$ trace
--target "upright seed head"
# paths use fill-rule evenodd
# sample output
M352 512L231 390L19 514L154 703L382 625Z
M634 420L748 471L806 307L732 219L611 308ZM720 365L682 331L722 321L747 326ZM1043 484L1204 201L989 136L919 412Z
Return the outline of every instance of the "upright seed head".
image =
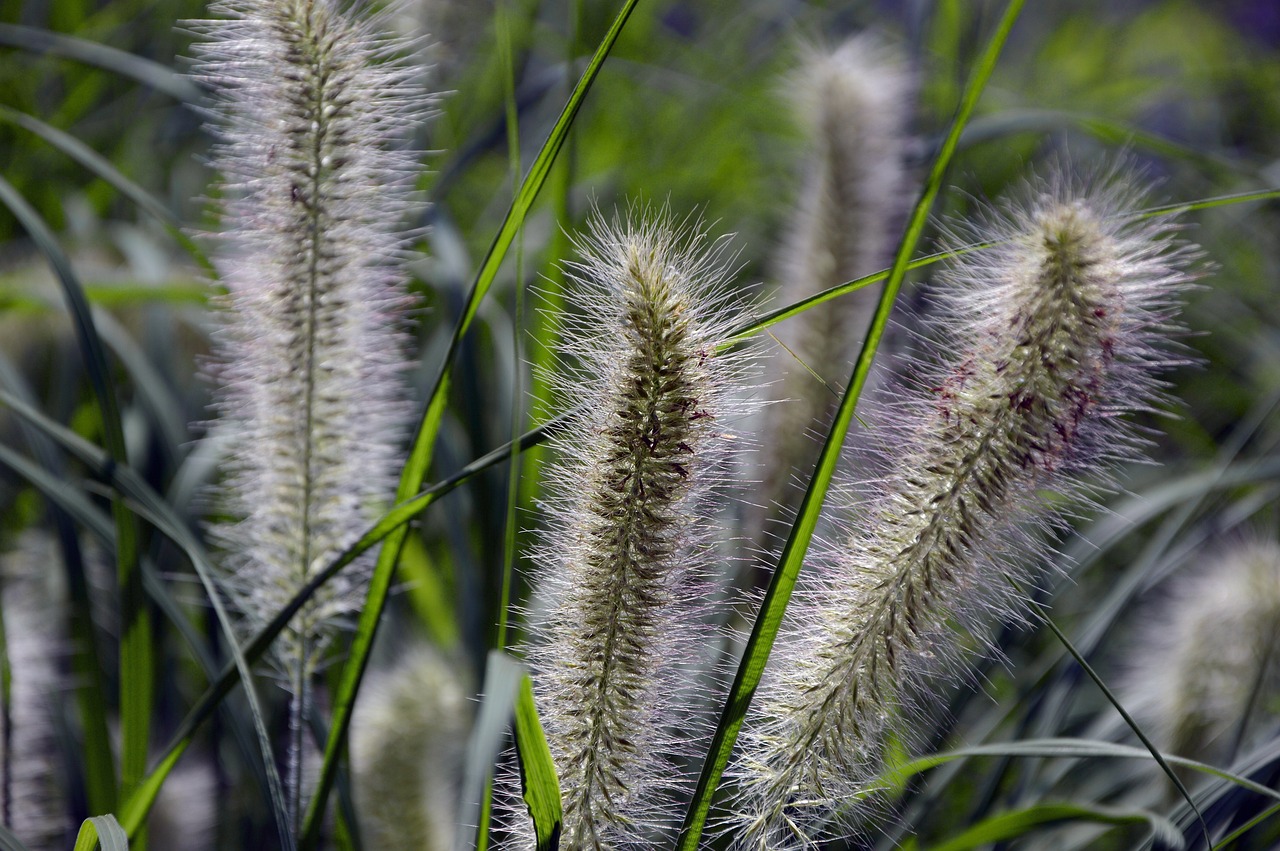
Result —
M991 250L965 255L951 270L940 321L941 344L959 353L905 401L906 422L872 505L861 510L845 549L828 564L815 565L816 575L791 610L792 643L779 649L755 733L748 738L738 772L743 788L743 848L807 848L872 788L887 729L908 736L911 699L927 689L926 674L960 652L957 630L965 623L979 630L991 618L1024 618L1025 609L1008 578L1029 579L1034 566L1005 556L1014 540L1023 556L1032 539L1019 533L1018 521L1047 513L1035 493L1038 489L1078 490L1080 478L1134 452L1134 438L1117 415L1151 405L1178 292L1192 278L1186 269L1196 253L1173 242L1169 226L1124 214L1136 197L1125 177L1114 174L1087 192L1062 179L1039 191L1029 205L1010 208L983 226L980 239L997 243Z
M556 487L546 542L537 556L541 579L552 601L540 644L531 651L536 693L562 787L564 808L563 847L578 849L642 847L652 828L663 823L662 797L677 780L667 729L679 722L687 735L689 720L680 709L681 667L706 644L699 622L702 576L711 530L712 493L731 446L725 421L735 408L730 389L742 367L741 358L714 352L735 316L727 309L726 274L716 250L707 251L702 234L683 235L664 214L651 221L608 225L597 218L581 247L582 259L571 271L576 295L586 312L568 346L582 364L564 383L565 398L580 405L557 442L563 461L545 478Z
M873 34L865 32L847 40L833 50L810 48L799 68L788 77L784 93L796 104L811 147L804 182L776 266L780 302L787 305L884 267L906 208L908 125L914 84L903 58ZM778 327L778 339L790 352L772 360L779 368L778 397L788 401L766 409L762 444L769 447L762 501L792 510L800 497L791 477L810 470L819 450L811 435L827 426L837 398L830 388L844 385L875 308L878 290L870 288L835 299Z
M446 658L433 647L423 644L403 650L395 666L373 678L362 688L352 720L351 737L352 788L365 846L386 851L446 851L455 845L460 776L471 720L464 680Z
M421 112L410 66L397 58L406 46L379 34L380 18L358 19L356 10L332 0L226 0L211 7L221 18L198 23L208 40L199 46L198 73L216 92L211 127L219 140L214 163L223 176L222 224L215 261L227 294L216 341L217 429L234 440L220 496L232 520L214 530L226 553L227 589L253 629L272 617L309 578L357 535L370 510L390 496L396 450L403 428L404 275L398 269L408 236L398 225L407 208L417 156L403 147L403 137ZM292 679L306 676L335 624L354 610L366 565L356 565L325 586L299 614L276 647L275 657Z

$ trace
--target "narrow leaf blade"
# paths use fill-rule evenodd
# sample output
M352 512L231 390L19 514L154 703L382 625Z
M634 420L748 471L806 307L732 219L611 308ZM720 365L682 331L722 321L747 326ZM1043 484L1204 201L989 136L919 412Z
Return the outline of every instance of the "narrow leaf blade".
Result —
M526 673L522 678L515 708L515 735L520 764L523 797L533 820L538 851L557 851L562 825L562 802L558 779L550 750L535 705L531 679Z

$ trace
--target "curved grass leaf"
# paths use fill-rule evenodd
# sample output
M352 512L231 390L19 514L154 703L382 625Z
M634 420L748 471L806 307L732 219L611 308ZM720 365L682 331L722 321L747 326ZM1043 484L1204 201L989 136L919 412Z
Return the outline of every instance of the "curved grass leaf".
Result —
M1217 777L1216 781L1196 790L1195 797L1202 810L1211 811L1229 805L1229 797L1238 793L1242 789L1268 797L1274 800L1280 800L1280 793L1259 784L1249 782L1237 783L1235 779L1256 776L1274 778L1275 767L1280 764L1280 739L1272 738L1260 744L1257 750L1232 765L1232 772L1208 771ZM1177 823L1185 828L1194 822L1194 813L1184 801L1170 817ZM1141 846L1142 851L1154 845L1148 841ZM1178 760L1171 759L1176 765Z
M113 187L140 208L158 220L207 273L213 274L212 264L196 244L183 230L175 214L155 197L125 175L104 157L75 137L32 116L0 104L0 119L10 122L38 136Z
M104 851L128 851L128 839L124 831L114 816L109 814L86 819L82 824L75 843L74 851L92 851L96 848L100 848Z
M86 299L92 304L107 307L127 307L145 304L185 304L206 305L214 289L203 284L143 285L134 286L117 284L99 285L90 282L82 284ZM13 311L47 312L53 308L47 300L39 296L18 292L0 292L0 310ZM4 277L0 277L0 287L8 283Z
M1044 738L971 746L911 759L888 770L882 782L889 786L897 786L914 776L928 770L958 760L976 757L1020 757L1081 759L1100 758L1152 760L1151 752L1144 748L1097 740L1073 738ZM1245 777L1192 759L1166 754L1163 758L1171 765L1186 768L1227 781L1249 791L1280 801L1280 793Z
M147 611L138 560L138 533L135 520L119 498L111 506L116 528L117 581L120 591L121 636L119 645L120 667L120 719L121 733L120 790L96 789L92 793L99 798L109 794L114 803L116 794L127 793L145 773L149 739L154 667L150 617ZM111 381L105 352L84 293L66 255L43 219L7 181L0 177L0 202L10 209L52 267L62 287L88 377L99 406L107 451L114 464L128 464L119 405Z
M201 97L200 89L190 80L170 68L148 59L99 43L76 37L30 26L0 23L0 44L32 52L56 55L94 66L134 80L186 103L196 103Z
M213 606L234 661L234 666L246 686L246 695L257 734L283 846L294 848L293 838L288 830L283 797L261 706L254 691L247 661L235 636L234 626L218 592L209 560L200 543L164 499L128 466L118 464L100 449L10 394L0 390L0 402L30 422L85 463L98 470L103 479L114 489L131 500L130 507L183 550L196 572ZM120 812L123 825L130 836L136 835L164 779L154 771L147 775L145 761L134 789L127 790ZM141 571L139 570L139 592L143 591ZM206 707L208 713L216 706L215 702ZM183 751L190 738L180 744ZM123 506L123 498L114 503ZM265 650L266 642L258 651Z
M767 589L682 826L679 850L693 851L700 840L716 790L761 677L814 532L859 397L897 295L961 135L993 71L1004 44L1021 10L1024 0L1011 0L975 67L947 135L935 159L919 199L913 209L886 280L885 286L845 393L837 411L775 571Z
M1213 851L1226 848L1262 823L1280 814L1280 804L1275 804L1265 810L1249 820L1223 838L1213 846Z
M1049 134L1074 126L1102 141L1125 148L1150 151L1166 159L1190 162L1202 169L1221 175L1252 174L1256 170L1243 167L1241 163L1218 154L1206 153L1135 125L1104 116L1078 113L1065 110L1023 108L1002 110L998 113L972 121L961 139L960 148L965 149L1018 134Z
M1031 605L1038 616L1048 625L1055 635L1120 715L1128 726L1136 735L1197 816L1203 831L1207 846L1212 846L1209 829L1203 815L1180 778L1174 772L1160 751L1145 733L1068 638L1037 602L1030 600ZM1017 591L1025 596L1026 592L1022 586L1010 577L1006 577Z
M110 348L117 360L130 377L138 406L149 414L163 450L170 459L178 459L188 441L183 407L159 372L124 326L111 314L99 308L93 308L94 322L102 339Z
M443 416L452 365L462 339L495 278L508 248L512 244L546 179L585 98L638 0L626 0L587 66L522 183L478 273L455 328L432 390L397 490L396 501L403 502L419 491L430 466L436 437ZM407 533L407 526L395 529L383 542L333 705L333 716L320 773L303 825L301 847L312 848L318 840L327 795L332 784L338 756L343 748L356 694L365 669L397 561Z
M1060 803L1043 803L989 817L941 843L930 846L929 851L966 851L1001 841L1020 837L1038 828L1065 822L1089 822L1114 825L1148 824L1153 835L1170 848L1181 849L1186 845L1174 824L1158 814L1143 810L1126 810L1096 805L1064 802Z
M99 539L109 546L114 542L115 529L110 519L77 488L70 484L65 477L52 473L0 442L0 462L28 481L81 525L93 532Z
M520 765L522 795L534 824L537 851L557 851L562 825L562 806L561 793L552 756L535 705L531 679L526 672L521 679L515 709L515 738Z
M792 317L832 299L861 289L888 279L892 273L892 269L887 269L824 290L774 310L731 331L724 342L717 345L717 352L722 352L775 324ZM994 243L982 243L928 255L909 262L904 271L913 271L967 253L990 247Z

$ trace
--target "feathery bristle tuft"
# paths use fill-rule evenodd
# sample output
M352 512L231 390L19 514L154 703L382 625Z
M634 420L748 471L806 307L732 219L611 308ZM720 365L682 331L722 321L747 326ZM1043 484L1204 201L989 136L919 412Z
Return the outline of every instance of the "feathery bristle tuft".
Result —
M412 118L410 70L391 57L402 45L376 34L376 21L357 21L330 0L228 1L213 7L227 19L201 23L208 40L200 46L199 74L219 95L212 128L221 140L214 163L224 176L223 224L215 261L227 289L213 375L219 386L217 429L235 442L221 494L232 520L215 531L227 554L230 593L254 629L273 616L306 581L357 534L371 510L391 496L397 447L403 432L404 276L396 267L405 251L406 234L396 228L409 203L416 154L399 147ZM311 664L329 630L355 607L362 568L354 565L317 593L277 645L276 657L288 673Z
M217 93L212 128L220 140L214 163L223 176L222 231L214 260L227 290L213 375L218 385L216 430L229 437L233 445L219 496L231 520L214 529L213 537L221 546L227 591L252 631L274 616L309 579L357 536L373 513L391 497L404 419L404 257L408 235L400 224L408 208L418 157L403 145L422 103L404 55L410 45L379 33L385 16L364 17L336 0L224 0L212 8L225 18L197 24L208 39L199 46L198 74ZM304 717L308 708L309 680L334 631L355 612L372 563L367 557L348 567L315 594L273 646L273 659L293 694L289 781L292 809L299 808Z

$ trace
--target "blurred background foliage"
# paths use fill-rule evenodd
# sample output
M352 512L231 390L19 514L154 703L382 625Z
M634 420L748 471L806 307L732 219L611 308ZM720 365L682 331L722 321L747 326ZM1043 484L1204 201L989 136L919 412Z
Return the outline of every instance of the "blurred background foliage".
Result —
M541 198L461 354L434 480L528 429L528 395L544 392L528 364L548 365L555 321L535 308L557 303L558 262L572 255L568 240L593 206L609 211L638 199L701 215L716 233L734 233L742 286L767 297L774 256L799 186L807 144L791 110L787 79L800 46L874 28L905 49L921 82L909 160L923 173L1001 4L963 0L856 2L642 0L605 67ZM199 442L209 389L197 376L208 342L208 300L218 287L201 252L211 178L199 83L188 77L191 35L182 23L208 14L197 0L6 0L0 4L0 173L54 230L98 310L100 330L112 350L133 466L198 528L201 487L216 473L218 449ZM1000 198L1034 166L1061 157L1089 163L1127 152L1158 185L1155 198L1185 202L1280 185L1280 7L1272 0L1060 1L1028 4L965 137L934 219L964 216L982 199ZM1186 478L1233 459L1274 459L1280 423L1280 207L1273 201L1216 207L1186 216L1188 238L1201 244L1217 270L1191 295L1185 316L1190 364L1170 377L1178 417L1151 414L1154 465L1122 474L1126 492L1114 501L1133 525L1104 546L1106 518L1066 541L1080 565L1052 599L1054 618L1075 636L1103 612L1103 635L1088 652L1102 670L1119 675L1127 610L1214 539L1280 530L1275 469L1229 485ZM424 38L423 89L443 93L417 141L430 151L422 177L421 258L413 263L419 357L412 387L425 393L463 297L511 199L513 150L527 167L616 8L598 0L411 0L396 11L405 33ZM390 649L422 634L458 659L461 679L477 683L508 557L504 530L534 526L536 487L526 479L518 520L508 519L507 470L498 467L428 512L407 551L385 644ZM97 443L101 427L54 279L23 226L0 208L0 385ZM935 745L1013 736L1079 734L1109 715L1099 694L1059 663L1062 651L1051 634L1010 629L1001 640L1011 664L983 669L990 700L959 687ZM1101 801L1124 799L1156 775L1058 774L1034 761L983 761L980 782L908 786L892 805L902 827L890 840L918 831L924 848L1009 803L1055 792ZM165 738L205 683L187 648L161 619L157 741ZM154 533L143 549L219 659L217 634L183 558ZM25 478L0 474L0 547L17 548L21 532L45 524L45 504ZM218 824L218 847L271 847L261 802L237 792ZM218 783L237 789L256 774L250 757L225 753L225 733L214 733ZM2 416L0 442L37 453L13 418ZM69 748L69 824L86 815ZM904 298L908 310L926 310L927 269ZM95 596L103 636L112 634L110 593ZM79 735L70 707L60 733L70 743ZM60 460L52 468L75 478L92 473ZM1062 842L1094 842L1097 834L1063 832ZM1115 848L1131 847L1140 831L1121 832Z

